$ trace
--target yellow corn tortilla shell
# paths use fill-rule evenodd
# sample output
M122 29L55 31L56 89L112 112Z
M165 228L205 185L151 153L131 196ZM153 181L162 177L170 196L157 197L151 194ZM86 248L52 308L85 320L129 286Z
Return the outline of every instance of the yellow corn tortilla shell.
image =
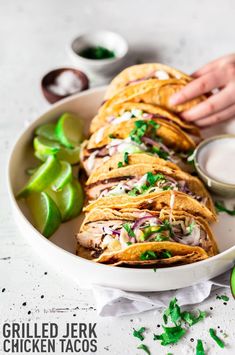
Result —
M121 115L126 111L130 111L134 109L140 110L145 113L162 115L162 119L172 122L179 126L183 130L187 133L194 135L200 138L200 132L199 128L195 125L191 123L187 122L183 120L175 114L172 113L156 105L146 104L142 103L128 102L123 103L112 107L112 111L107 114L105 111L102 111L96 115L93 119L91 123L90 128L91 133L95 132L100 128L107 124L113 124L109 123L109 119L112 115L112 117L117 117Z
M156 134L162 139L164 144L178 151L187 151L196 147L196 145L190 136L183 131L176 125L163 120L158 118L153 118L152 120L161 126L156 130ZM110 135L118 139L124 139L128 137L131 132L135 127L135 122L140 120L137 118L133 118L133 119L126 121L120 123L116 125L107 125L101 129L102 136L100 134L100 130L94 133L90 138L87 145L87 149L92 149L104 146L111 143L112 139Z
M206 96L203 95L187 102L179 105L171 105L169 101L170 97L175 93L180 91L181 89L185 87L188 82L183 79L174 79L164 80L150 79L129 86L125 88L120 91L114 96L103 104L99 110L98 114L102 114L104 111L108 114L111 112L114 106L125 102L134 102L138 103L140 102L160 106L163 108L176 113L182 112L191 108L206 99Z
M145 64L142 64L131 66L125 69L121 72L112 80L107 89L104 99L106 100L112 97L119 92L122 88L133 84L132 82L136 80L141 80L145 78L149 78L154 77L156 71L163 71L168 74L169 78L174 79L183 79L189 82L193 79L191 77L176 69L159 63L149 63Z
M139 213L150 213L154 216L164 219L169 218L170 214L172 219L183 219L187 217L193 218L207 234L207 253L202 247L196 246L190 246L179 243L163 241L164 242L156 242L136 243L120 251L104 251L99 258L92 260L99 262L117 266L142 266L144 267L156 265L161 266L168 266L191 263L197 261L202 260L210 256L216 255L219 252L212 232L209 226L202 218L193 216L187 213L180 211L175 211L171 214L170 210L153 211L133 209L125 209L118 211L107 208L96 208L86 215L86 217L81 227L81 231L85 231L87 225L91 222L102 221L116 219L133 221L137 218L139 218ZM151 251L159 252L166 250L170 251L173 256L169 258L162 259L141 261L140 256L143 252L152 250ZM84 248L78 244L77 254L90 260L92 259L91 253L88 249Z
M187 173L180 170L173 170L168 167L157 164L148 164L142 163L130 166L128 165L122 168L123 169L118 168L106 173L97 174L97 170L91 175L86 184L86 190L89 197L89 186L94 183L96 184L101 181L124 176L132 176L141 178L143 176L147 173L150 172L154 174L160 173L164 175L168 176L178 181L184 181L188 184L189 189L197 195L207 199L206 206L214 215L216 214L213 202L210 195L201 181L197 178ZM151 194L147 194L143 196L150 197ZM118 199L121 195L119 196L114 196ZM105 199L110 197L104 197Z
M207 221L212 222L216 220L216 214L207 207L203 205L199 202L188 195L184 193L176 191L165 191L158 193L156 192L150 193L147 195L133 196L125 195L105 197L99 199L91 203L84 207L84 211L87 212L91 211L93 208L102 207L106 207L118 210L132 208L142 209L155 210L159 211L164 208L172 208L172 210L181 210L185 212L189 213L197 217L199 216L206 219Z
M134 165L139 164L143 162L146 164L150 164L155 165L155 164L168 167L175 170L181 170L177 165L169 161L162 159L150 154L146 153L135 153L133 154L128 154L128 165L130 166ZM123 161L123 153L118 153L111 157L110 158L107 162L103 163L102 166L96 168L92 174L90 176L86 184L90 184L96 181L97 177L97 176L102 175L108 174L112 170L117 168L120 161ZM120 169L119 167L120 173L124 167L121 167Z

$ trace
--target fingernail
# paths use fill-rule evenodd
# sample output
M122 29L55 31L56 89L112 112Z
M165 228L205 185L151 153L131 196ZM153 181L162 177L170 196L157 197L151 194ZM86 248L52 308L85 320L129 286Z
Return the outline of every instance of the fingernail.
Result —
M172 95L169 100L170 105L174 105L178 104L179 98L180 100L180 96L177 92L176 94Z

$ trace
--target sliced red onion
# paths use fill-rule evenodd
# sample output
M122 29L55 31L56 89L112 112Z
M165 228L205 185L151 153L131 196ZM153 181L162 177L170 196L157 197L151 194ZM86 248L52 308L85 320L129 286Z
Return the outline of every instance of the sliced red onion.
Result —
M151 220L156 222L156 225L160 224L160 220L156 217L153 216L149 217L151 216L147 216L143 217L139 219L136 220L132 228L134 231L140 228L141 225L145 222Z

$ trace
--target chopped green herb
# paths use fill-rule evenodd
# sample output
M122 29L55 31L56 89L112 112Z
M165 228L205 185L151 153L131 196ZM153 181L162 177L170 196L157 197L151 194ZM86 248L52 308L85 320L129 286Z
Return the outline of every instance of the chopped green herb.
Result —
M199 339L197 340L196 351L196 355L205 355L205 353L202 341Z
M171 252L166 250L167 251L163 251L161 254L161 257L164 258L168 258L172 257L172 253Z
M116 138L114 134L109 134L109 136L108 137L112 139L115 139Z
M79 55L85 58L98 60L103 59L114 58L115 56L115 52L104 47L100 46L95 46L93 47L88 47L84 49L80 50L82 51L78 53Z
M226 302L229 301L229 297L225 295L220 295L222 296L217 295L216 299L221 299Z
M131 140L139 144L143 143L142 142L142 138L146 132L148 127L147 124L147 122L142 120L137 120L139 121L135 121L135 128L130 132L130 136Z
M130 223L126 223L122 225L124 226L123 227L127 232L130 237L135 237L135 234L131 228Z
M142 350L146 352L144 353L148 353L146 354L151 355L149 348L144 344L142 344L138 346L137 349L141 349Z
M199 315L196 317L193 313L187 312L183 312L181 315L182 319L187 323L188 323L190 327L202 320L206 317L206 312L203 312L199 310Z
M217 210L217 212L225 212L230 215L233 216L235 216L235 207L232 211L231 209L227 209L224 205L224 203L220 201L216 201L215 204L215 206Z
M169 316L171 320L176 326L178 321L179 322L181 317L181 313L179 305L177 304L177 300L178 299L174 298L170 301L169 306L165 311L163 315L163 319L165 324L167 324L168 320L168 318Z
M161 341L161 345L165 346L169 344L177 343L183 336L186 332L186 330L179 326L180 325L173 327L168 327L162 326L165 332L159 335L154 334L154 336L153 340L159 340Z
M124 152L124 158L123 159L125 164L128 165L128 155L129 153L128 152Z
M195 222L193 220L193 223L192 221L186 229L189 234L192 234L192 232L195 226Z
M134 188L128 192L128 195L132 196L136 196L139 192L140 191L136 188Z
M120 161L119 163L118 161L117 167L119 168L123 167L123 163Z
M133 244L131 242L127 242L125 243L129 246Z
M173 190L173 186L163 186L162 188L164 191L169 190Z
M212 327L211 329L210 327L209 332L213 340L215 340L215 341L218 345L219 346L222 348L224 348L224 346L225 346L223 341L217 336L214 329Z
M167 160L169 157L169 153L163 150L159 147L153 146L152 149L152 153L156 153L159 157L160 158L165 159L163 160Z
M156 272L157 270L157 268L153 268L153 271Z
M169 241L169 237L163 235L159 233L159 235L158 233L155 239L156 242L167 241Z
M147 251L143 252L140 256L140 260L144 260L142 261L149 260L154 260L158 258L158 256L156 252L152 251Z
M135 330L134 328L133 335L135 337L136 337L142 341L144 340L144 338L143 334L145 330L145 327L141 327L139 330Z
M160 124L157 123L153 120L149 120L148 123L152 125L156 130L160 128Z

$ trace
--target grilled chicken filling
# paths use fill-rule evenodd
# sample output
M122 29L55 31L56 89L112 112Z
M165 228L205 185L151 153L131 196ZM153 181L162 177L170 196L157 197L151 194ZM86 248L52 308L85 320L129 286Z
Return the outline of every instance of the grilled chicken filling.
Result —
M142 212L136 215L136 221L122 220L115 220L90 222L86 226L86 231L82 232L77 235L77 240L81 246L91 249L94 257L97 257L105 251L110 252L122 250L134 243L153 242L159 242L166 241L179 243L192 246L201 246L205 251L209 251L209 239L206 232L197 222L194 218L188 216L183 219L175 219L171 217L168 219L161 219L151 215L151 214ZM171 257L169 253L167 257Z
M154 174L148 171L143 177L126 176L115 178L108 179L92 184L87 187L87 192L90 199L97 199L103 197L110 196L127 195L132 196L145 195L154 192L162 192L167 190L171 190L183 192L189 195L193 198L202 203L202 204L206 204L207 198L196 194L190 190L186 181L182 180L178 181L173 178L160 173Z

